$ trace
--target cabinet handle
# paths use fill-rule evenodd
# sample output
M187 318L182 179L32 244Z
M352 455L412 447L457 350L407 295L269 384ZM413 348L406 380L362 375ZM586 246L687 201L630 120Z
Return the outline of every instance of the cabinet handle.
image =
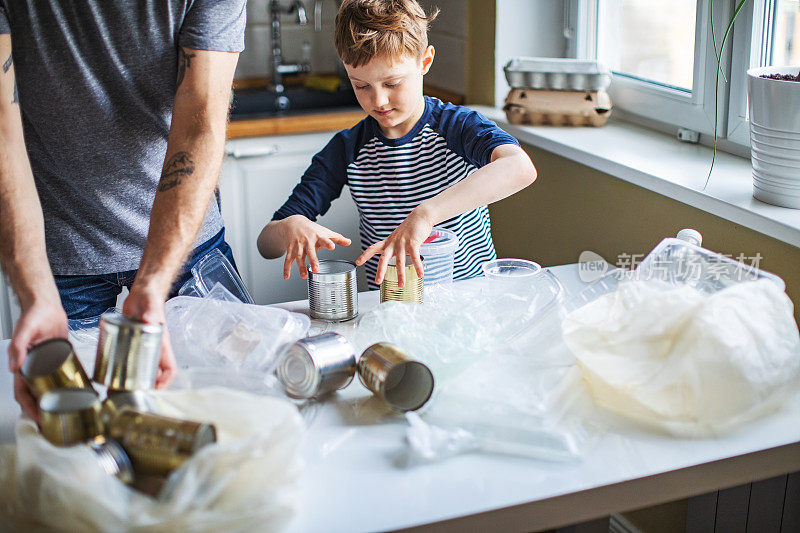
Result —
M260 157L274 155L280 151L280 146L276 144L268 145L243 148L245 147L226 148L227 155L237 159Z

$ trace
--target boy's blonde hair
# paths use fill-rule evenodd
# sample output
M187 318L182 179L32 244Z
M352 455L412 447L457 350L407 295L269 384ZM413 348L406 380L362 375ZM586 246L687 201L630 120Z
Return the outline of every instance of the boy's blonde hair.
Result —
M344 63L355 67L359 67L380 56L396 59L409 55L420 58L428 46L427 27L439 13L438 8L428 17L416 0L343 0L336 17L334 42L338 55Z

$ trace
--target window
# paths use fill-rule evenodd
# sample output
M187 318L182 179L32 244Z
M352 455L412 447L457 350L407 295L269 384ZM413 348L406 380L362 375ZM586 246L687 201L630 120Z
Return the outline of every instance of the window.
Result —
M706 134L714 134L716 62L711 29L713 21L715 41L718 47L738 0L715 0L712 5L711 0L674 0L667 2L654 2L646 0L571 0L571 25L577 29L570 49L576 57L595 58L609 66L614 73L614 80L609 91L616 108L623 115L632 115L674 126L684 127ZM728 38L722 58L723 72L728 81L720 77L716 101L718 135L744 146L750 144L747 117L746 70L751 67L766 65L800 65L800 0L748 0Z

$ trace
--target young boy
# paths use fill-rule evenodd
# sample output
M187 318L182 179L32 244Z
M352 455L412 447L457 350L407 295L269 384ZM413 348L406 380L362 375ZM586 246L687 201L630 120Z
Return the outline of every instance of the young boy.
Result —
M360 215L360 232L364 251L355 263L366 266L371 289L381 283L389 260L395 256L401 287L407 253L420 276L424 275L419 249L435 225L455 231L460 243L455 255L454 280L480 276L482 263L496 257L491 235L487 204L503 199L531 184L536 179L535 167L515 139L476 112L423 95L423 78L434 60L434 50L427 40L428 25L438 12L428 17L415 0L343 0L336 18L335 47L345 66L360 105L369 116L350 129L338 133L313 159L300 182L258 237L258 250L268 260L285 255L284 278L289 279L292 262L296 262L302 279L307 277L306 259L315 273L318 268L317 250L349 245L351 240L314 222L317 216L325 213L347 183Z

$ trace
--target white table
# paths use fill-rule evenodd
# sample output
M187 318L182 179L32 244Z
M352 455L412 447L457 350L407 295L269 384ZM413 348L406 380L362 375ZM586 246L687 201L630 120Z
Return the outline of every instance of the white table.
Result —
M582 522L620 512L705 493L800 470L800 401L796 397L784 410L750 424L723 438L698 440L678 439L630 427L608 432L581 462L562 463L482 454L461 455L439 463L409 468L396 465L404 445L405 420L401 417L389 417L356 379L355 383L318 407L311 419L303 452L306 460L299 512L289 527L291 531L355 532L388 530L417 527L437 531L499 531L538 530ZM0 406L0 442L9 441L17 409L13 403L9 373L2 372ZM581 289L574 265L551 269L569 291ZM377 292L360 294L359 305L362 312L377 303ZM305 313L307 302L290 302L281 307Z

